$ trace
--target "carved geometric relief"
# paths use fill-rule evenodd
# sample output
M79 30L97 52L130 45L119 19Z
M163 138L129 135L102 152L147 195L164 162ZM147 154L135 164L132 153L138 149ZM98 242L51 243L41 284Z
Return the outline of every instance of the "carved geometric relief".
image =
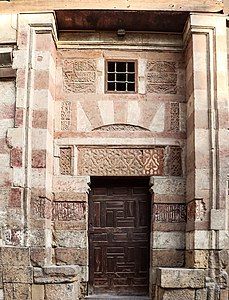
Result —
M53 220L64 221L73 221L80 220L84 217L85 211L86 208L85 203L77 202L72 202L66 201L68 202L64 202L60 201L62 202L53 202L52 213L52 218Z
M60 150L60 157L59 162L60 170L60 174L65 175L71 175L72 173L72 148L70 147L61 147Z
M95 60L85 59L79 60L81 59L66 59L64 60L63 61L63 71L64 83L64 87L66 91L70 91L76 93L95 93L96 87L95 83L96 81L96 65Z
M154 204L153 207L153 221L156 222L162 223L166 222L171 223L185 222L186 220L186 205L184 204Z
M148 93L155 93L172 94L176 94L177 92L177 80L176 67L176 63L174 62L160 61L148 61L147 66L147 84L146 88Z
M63 103L62 101L61 110L61 130L69 130L71 125L71 102L69 101L64 101Z
M127 124L112 124L110 125L106 125L93 129L93 131L149 131L149 130L140 126L131 125Z
M168 159L167 161L168 175L173 176L181 176L182 174L182 156L181 158L182 149L179 147L178 147L173 146L169 147Z
M178 126L180 125L179 122L179 103L175 102L171 102L173 103L170 103L170 130L176 132L178 132L180 127Z
M123 176L127 175L131 176L136 175L163 175L164 171L164 148L158 147L148 149L142 148L98 148L82 148L84 147L78 149L78 165L79 175L91 175L112 176Z

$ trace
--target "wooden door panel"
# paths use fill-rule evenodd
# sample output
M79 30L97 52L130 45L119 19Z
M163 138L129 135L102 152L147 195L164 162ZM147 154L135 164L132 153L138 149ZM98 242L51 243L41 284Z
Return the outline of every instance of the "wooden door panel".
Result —
M93 188L89 202L89 224L90 272L89 281L91 293L100 294L105 293L125 295L144 295L148 294L149 271L149 251L150 229L150 199L146 188L139 186L118 186L116 181L116 187L112 186Z

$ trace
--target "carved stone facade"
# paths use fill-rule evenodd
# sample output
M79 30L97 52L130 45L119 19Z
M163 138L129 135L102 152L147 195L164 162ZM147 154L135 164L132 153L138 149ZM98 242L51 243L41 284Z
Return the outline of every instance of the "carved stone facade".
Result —
M147 284L147 298L154 300L228 300L228 259L229 253L228 236L228 191L227 165L228 139L226 135L227 125L228 74L227 59L228 52L226 18L221 12L222 1L209 0L200 6L197 13L192 13L193 4L167 3L166 20L163 13L151 10L153 6L162 4L136 1L127 5L121 1L116 2L117 13L106 1L79 1L77 11L71 11L71 1L66 2L66 9L62 11L38 13L16 13L1 15L0 32L0 208L0 300L84 300L94 290L90 280L92 267L101 277L100 285L105 277L109 288L109 276L117 276L120 298L124 297L123 282L130 287L130 274L136 271L138 259L146 259L142 252L142 238L149 259L143 271ZM126 93L106 92L106 61L135 62L135 92ZM91 263L90 245L108 256L104 260L95 255L95 267ZM98 238L93 245L91 223L92 217L102 225L96 233ZM122 29L124 24L134 23L134 30L102 30L113 23ZM147 20L147 15L154 20L150 24L154 30L135 30ZM11 7L15 13L18 1L2 2L0 8L4 6ZM127 237L129 245L124 252L117 243L125 243ZM70 26L87 26L87 30L71 30ZM146 239L144 219L149 221L148 239ZM110 271L104 275L104 269L100 270L108 260ZM107 19L108 7L110 13L118 14L118 18ZM145 17L138 23L131 13ZM135 275L136 286L141 288L141 280ZM107 242L104 247L96 247L96 242ZM96 206L91 206L91 195L95 196ZM139 231L131 231L137 223ZM202 14L208 4L211 9ZM76 13L81 15L82 19L73 17ZM167 10L172 10L171 16Z

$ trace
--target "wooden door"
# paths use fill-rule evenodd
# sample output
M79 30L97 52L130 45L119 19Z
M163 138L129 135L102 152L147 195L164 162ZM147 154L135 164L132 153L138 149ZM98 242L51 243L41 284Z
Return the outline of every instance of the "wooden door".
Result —
M89 294L96 294L139 295L148 295L149 276L150 224L150 196L148 190L148 180L133 179L123 178L106 180L102 177L92 188L89 204Z

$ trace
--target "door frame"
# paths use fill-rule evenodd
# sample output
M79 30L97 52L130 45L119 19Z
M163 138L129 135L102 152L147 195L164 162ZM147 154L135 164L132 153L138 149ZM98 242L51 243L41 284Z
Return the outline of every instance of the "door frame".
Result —
M90 259L91 261L90 254L91 256L90 249L90 242L89 229L91 220L90 219L90 210L89 206L91 201L92 193L91 193L93 188L92 186L95 179L96 177L96 180L101 180L102 178L106 178L106 180L115 180L119 181L121 178L124 179L130 179L139 180L143 179L147 182L148 181L149 194L150 206L149 219L150 217L149 223L150 231L149 236L149 240L148 244L149 248L149 260L148 281L149 279L148 286L148 295L152 294L151 293L151 288L152 284L151 275L152 263L151 265L152 255L151 243L152 237L152 217L153 197L153 192L150 185L150 177L152 176L90 176L90 186L90 190L88 194L88 211L87 215L88 215L87 219L88 219L87 225L88 233L88 274L87 291L87 295L89 296L93 295L93 291L91 286L90 285L90 275L91 277L90 270Z

